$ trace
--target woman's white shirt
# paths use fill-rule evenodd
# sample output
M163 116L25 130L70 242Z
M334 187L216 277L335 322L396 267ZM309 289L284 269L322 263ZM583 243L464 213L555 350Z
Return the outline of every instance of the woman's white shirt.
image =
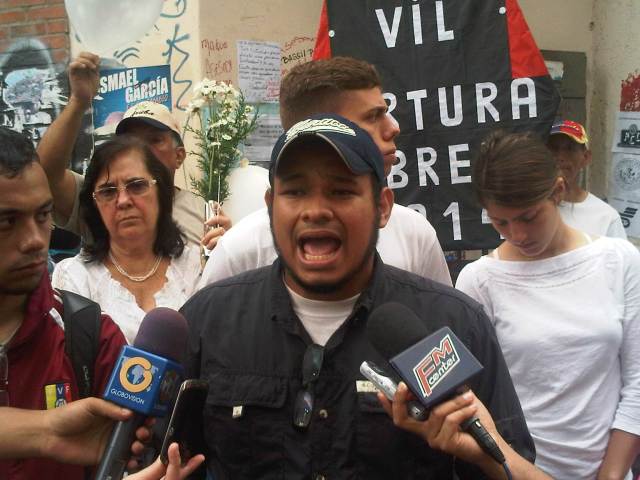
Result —
M134 295L119 282L113 278L103 262L96 262L86 263L81 256L77 256L63 260L56 265L52 278L52 283L55 288L72 291L88 298L100 304L102 311L110 315L123 332L128 342L132 345L145 312L137 305ZM201 267L199 249L192 246L186 246L180 257L172 258L166 272L166 281L163 287L154 294L156 307L167 307L178 310L194 292L198 281Z
M604 455L612 427L640 436L640 254L628 241L602 237L585 246L552 258L535 261L506 261L486 256L466 266L459 275L456 287L481 303L494 326L537 449L536 465L557 479L594 479Z

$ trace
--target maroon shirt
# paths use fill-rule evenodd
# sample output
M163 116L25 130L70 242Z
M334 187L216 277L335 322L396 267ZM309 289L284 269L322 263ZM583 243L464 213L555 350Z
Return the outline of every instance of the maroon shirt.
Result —
M69 400L77 400L79 396L72 363L65 353L64 331L60 324L63 310L61 300L54 292L50 284L49 277L46 271L39 286L29 297L26 314L22 324L9 344L8 354L9 368L8 384L10 407L29 409L41 409L52 408ZM47 459L29 459L14 461L0 461L0 480L29 480L41 478L67 480L82 480L84 476L84 467L64 464ZM95 365L93 396L101 396L119 354L121 347L126 344L125 337L109 316L103 314L99 350Z

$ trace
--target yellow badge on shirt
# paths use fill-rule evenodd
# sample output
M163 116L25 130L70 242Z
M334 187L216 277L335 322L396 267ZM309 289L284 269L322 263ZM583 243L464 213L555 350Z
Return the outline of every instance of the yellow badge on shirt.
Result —
M45 405L47 410L56 408L64 405L72 401L70 383L66 382L64 383L59 383L46 385L44 388L45 400Z

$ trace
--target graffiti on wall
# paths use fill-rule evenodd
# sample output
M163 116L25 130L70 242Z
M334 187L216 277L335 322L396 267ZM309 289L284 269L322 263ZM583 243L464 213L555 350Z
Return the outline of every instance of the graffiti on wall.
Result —
M168 12L163 11L160 16L164 18L174 19L177 18L182 17L185 13L187 9L187 0L175 0L173 3L173 7L169 7L170 11ZM166 5L171 5L172 2L165 2Z
M56 118L67 99L63 94L61 75L56 71L47 47L39 39L19 39L10 46L7 51L0 55L0 125L26 134L36 143L38 142L52 121Z
M189 33L181 33L181 25L180 21L187 11L188 5L187 0L165 1L160 18L167 20L169 24L164 31L166 35L164 42L166 46L161 55L165 62L171 66L173 94L175 101L175 107L184 111L187 102L182 100L192 85L192 81L183 69L191 56L184 43L192 37ZM131 67L133 62L139 63L142 53L138 45L142 43L140 39L135 44L113 52L113 58L122 66ZM153 28L155 32L162 32L157 23Z
M311 61L315 44L315 37L301 36L296 36L283 43L281 50L281 73L283 77L288 73L290 69L299 64Z
M178 86L177 99L175 103L176 108L183 111L185 110L185 104L181 101L192 85L192 81L188 78L182 70L184 66L190 57L190 54L187 50L180 47L179 43L186 41L191 37L188 33L179 36L180 25L176 23L172 39L165 40L168 46L166 51L162 53L162 56L167 58L167 63L173 67L174 63L172 63L174 52L179 59L177 62L177 67L173 68L172 82L176 86Z
M180 18L187 12L187 0L176 0L172 2L165 2L165 8L161 14L161 17L175 21L172 37L165 40L167 48L161 55L166 58L167 63L172 66L172 81L177 91L175 91L175 107L184 112L187 102L183 102L184 97L192 85L192 81L188 77L183 68L191 56L186 47L179 46L190 38L190 33L180 34ZM167 12L167 5L170 5Z

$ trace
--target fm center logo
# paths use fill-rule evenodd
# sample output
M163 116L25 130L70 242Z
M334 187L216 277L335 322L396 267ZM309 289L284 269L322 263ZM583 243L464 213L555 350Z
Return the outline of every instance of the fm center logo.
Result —
M428 397L432 394L434 389L447 377L460 362L460 358L448 333L440 342L439 346L433 348L413 369L414 374L424 398Z

